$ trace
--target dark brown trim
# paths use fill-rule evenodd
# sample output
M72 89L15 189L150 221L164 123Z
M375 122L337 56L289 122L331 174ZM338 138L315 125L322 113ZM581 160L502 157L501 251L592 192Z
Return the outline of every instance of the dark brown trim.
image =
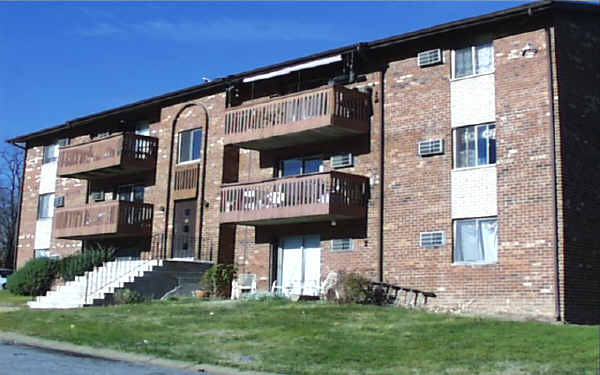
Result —
M387 66L383 66L380 72L380 90L379 101L380 123L380 174L379 211L379 223L378 240L379 244L378 265L378 281L383 283L384 279L384 230L385 188L385 113L384 109L385 87L385 74L387 70Z

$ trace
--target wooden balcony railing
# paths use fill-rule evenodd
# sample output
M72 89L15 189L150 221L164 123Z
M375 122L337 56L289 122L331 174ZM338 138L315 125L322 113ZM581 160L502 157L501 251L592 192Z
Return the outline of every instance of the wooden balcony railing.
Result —
M195 163L191 164L179 165L175 167L174 186L174 191L173 195L175 200L182 199L191 199L196 198L198 189L200 163Z
M113 200L77 208L57 208L55 215L55 236L59 238L80 239L94 237L116 237L139 236L149 236L152 232L153 205L145 203Z
M60 147L58 162L58 176L63 177L90 179L155 169L156 165L156 160L158 140L153 137L138 135L131 133L124 133L98 139L86 143Z
M236 223L250 225L264 225L294 222L304 222L361 218L366 216L368 195L368 178L361 176L332 171L299 176L295 176L255 183L230 184L223 187L221 192L220 221L224 223Z
M225 115L225 144L235 144L247 148L261 150L293 146L299 144L315 142L352 134L368 133L371 113L370 98L368 94L346 88L342 86L328 86L330 87L307 91L300 93L274 99L266 103L255 104L228 109Z

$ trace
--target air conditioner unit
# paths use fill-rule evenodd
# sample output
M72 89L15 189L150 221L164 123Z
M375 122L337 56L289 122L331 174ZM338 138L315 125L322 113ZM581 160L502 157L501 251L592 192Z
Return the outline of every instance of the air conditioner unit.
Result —
M424 51L419 53L417 61L419 67L424 67L442 63L442 55L440 49L434 49L432 50Z
M54 206L57 207L55 208L64 207L64 201L65 197L63 196L56 196L54 200Z
M444 142L441 138L436 140L428 140L419 142L418 147L418 152L420 156L428 156L440 154L444 154Z
M104 201L104 192L102 191L94 191L96 192L92 192L92 200L95 201Z
M353 166L353 155L350 153L346 154L344 154L332 156L330 159L332 169L333 168L338 168L349 167Z
M352 238L343 238L341 239L332 239L331 242L331 247L332 251L349 251L353 250L353 242Z
M420 246L423 247L433 248L438 247L445 245L445 235L443 231L437 231L433 232L420 232Z

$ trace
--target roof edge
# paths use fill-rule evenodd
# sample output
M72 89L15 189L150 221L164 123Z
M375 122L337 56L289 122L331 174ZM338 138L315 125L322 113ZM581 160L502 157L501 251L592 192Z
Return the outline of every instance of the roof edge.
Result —
M92 121L126 111L161 103L185 95L191 95L230 84L249 76L266 73L289 66L320 58L351 51L361 45L365 44L370 48L383 48L412 40L462 29L480 24L491 23L499 20L517 16L522 13L529 14L550 9L555 9L578 11L584 11L594 10L600 13L600 6L593 3L575 3L566 1L542 0L478 16L467 18L382 39L376 40L366 43L357 43L293 59L224 77L218 78L210 82L185 88L118 107L73 119L65 123L13 138L5 141L12 144L23 142L71 128L75 125Z

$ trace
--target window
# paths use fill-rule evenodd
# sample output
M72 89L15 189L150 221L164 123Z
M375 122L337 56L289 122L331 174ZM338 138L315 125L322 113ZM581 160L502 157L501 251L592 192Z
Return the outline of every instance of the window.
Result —
M43 153L43 162L44 164L54 162L56 161L58 154L58 145L56 144L51 144L53 145L48 145L44 146Z
M123 185L118 187L118 199L122 201L139 202L144 202L144 185Z
M194 130L184 131L179 133L179 163L182 163L201 159L202 153L202 129L192 129Z
M496 163L496 133L495 124L477 125L454 129L455 159L455 168L471 167Z
M453 66L453 78L459 78L479 74L491 73L494 69L493 50L493 45L491 42L484 44L460 49L453 51L453 57L454 61Z
M311 158L298 158L283 160L280 167L281 173L281 177L305 174L318 172L322 171L323 163L322 159L313 157Z
M38 219L43 219L52 218L54 213L54 196L53 192L48 194L43 194L39 196L38 211Z
M454 258L454 262L479 262L486 263L497 262L497 244L498 240L497 227L497 218L484 218L478 219L455 220L455 235Z

